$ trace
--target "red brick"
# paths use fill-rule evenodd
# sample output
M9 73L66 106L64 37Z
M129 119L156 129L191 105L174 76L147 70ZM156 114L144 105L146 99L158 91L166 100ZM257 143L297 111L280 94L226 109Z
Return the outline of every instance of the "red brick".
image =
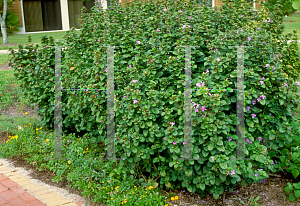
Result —
M0 204L1 206L9 202L6 201L6 200L1 197L0 198Z
M45 204L40 201L36 199L36 200L29 202L27 203L31 206L47 206Z
M17 198L17 195L12 192L13 191L8 190L6 191L0 193L0 194L4 199L9 200L16 198Z
M3 205L0 206L12 206L8 203L7 203Z
M9 199L9 203L13 206L28 206L28 205L25 201L18 197L19 198L17 198L10 200Z
M27 192L17 195L26 202L27 202L27 203L31 201L36 200L36 198Z
M3 180L9 179L7 177L1 174L0 175L0 182Z
M6 187L0 183L0 193L4 191L7 191L8 190L7 187Z
M10 187L11 191L18 195L19 194L25 193L26 191L18 185L16 186Z
M13 186L18 186L16 185L18 184L13 181L9 179L1 181L1 184L7 187L8 188L12 187Z

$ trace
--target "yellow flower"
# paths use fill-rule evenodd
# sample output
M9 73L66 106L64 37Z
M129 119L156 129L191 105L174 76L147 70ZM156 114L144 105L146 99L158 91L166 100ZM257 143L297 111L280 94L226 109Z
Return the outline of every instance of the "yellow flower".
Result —
M68 164L71 164L71 161L69 159Z
M74 67L71 67L70 70L74 70Z
M119 188L119 187L118 185L115 189Z
M131 193L134 194L134 192Z
M46 142L50 141L48 140L50 139L46 139Z
M128 201L125 199L124 202L125 203Z
M168 206L168 204L165 204L165 206Z
M52 134L49 135L52 136Z
M27 112L25 112L25 115L27 115Z
M104 181L101 182L104 183Z
M28 124L31 126L31 123Z
M38 130L38 128L35 129Z
M83 143L83 142L82 141L82 143Z
M42 129L42 127L39 128Z
M6 143L10 142L8 141L10 140L6 140Z
M38 134L38 132L35 133Z
M50 154L53 155L53 153Z
M112 201L114 198L111 198Z
M153 186L149 186L149 190L153 189Z
M88 150L88 149L89 148L85 149Z
M175 196L175 200L178 200L178 196Z
M171 197L171 201L174 201L174 197Z
M111 180L107 181L110 182L111 182Z
M36 138L38 138L37 136Z
M113 190L113 187L110 188Z

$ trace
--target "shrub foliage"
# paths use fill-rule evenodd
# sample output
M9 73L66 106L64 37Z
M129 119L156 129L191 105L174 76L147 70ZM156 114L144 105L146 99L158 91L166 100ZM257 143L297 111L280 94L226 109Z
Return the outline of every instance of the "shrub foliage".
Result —
M62 52L62 88L84 88L84 91L62 91L62 100L63 126L65 132L73 131L93 134L90 142L105 141L107 108L106 91L87 91L86 88L105 88L107 84L107 45L114 46L115 119L116 124L115 145L116 156L130 163L139 162L143 169L157 179L162 187L173 188L183 187L192 192L196 191L202 194L207 191L213 194L216 199L226 190L233 191L234 186L240 182L244 184L261 181L268 176L267 172L274 169L267 150L273 151L290 141L294 110L298 107L296 78L299 71L299 57L296 52L298 48L296 43L287 44L286 40L292 37L283 35L282 16L278 8L271 13L262 5L257 13L252 12L252 3L236 0L225 0L223 5L218 9L208 7L194 0L188 2L178 1L130 1L124 5L116 5L108 10L95 6L89 14L84 12L80 20L81 32L78 36L73 29L67 33L63 42L54 41L52 37L44 36L41 45L31 45L25 48L30 50L26 52L21 45L18 52L11 51L13 56L12 60L15 76L22 81L21 87L37 110L46 126L53 129L55 90L54 74L55 58L55 46L68 46ZM245 124L245 157L254 160L228 160L236 157L236 143L235 139L237 120L236 106L237 98L236 90L223 91L219 90L199 90L211 88L237 88L237 47L230 46L244 46ZM191 160L177 160L184 157L184 134L185 46L191 46L192 88L199 88L192 91L192 100L195 104L192 112L193 148ZM292 38L297 39L294 33Z

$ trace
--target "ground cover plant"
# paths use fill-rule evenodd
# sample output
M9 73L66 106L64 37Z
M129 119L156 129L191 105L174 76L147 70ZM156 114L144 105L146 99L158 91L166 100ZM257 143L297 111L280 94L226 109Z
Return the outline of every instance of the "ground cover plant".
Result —
M76 83L81 87L85 85L103 87L106 80L105 50L89 42L98 42L102 44L122 45L121 40L130 39L126 42L128 50L116 49L115 59L116 71L116 122L120 122L116 130L116 150L124 161L139 163L146 174L157 180L149 182L152 187L171 188L181 187L204 194L207 190L217 199L226 190L232 192L235 185L240 182L244 184L261 181L267 177L267 172L276 169L266 150L279 152L279 148L293 142L291 124L294 120L293 112L298 107L296 94L297 87L296 79L299 68L299 56L294 52L298 49L296 43L288 45L284 42L279 44L287 46L285 51L277 45L278 39L286 41L287 36L282 36L281 16L274 13L270 14L272 21L267 22L268 15L264 10L255 17L246 9L251 5L240 6L240 2L227 3L217 11L201 6L194 12L205 17L208 23L202 25L194 16L184 15L184 12L191 13L199 5L192 1L187 5L181 2L166 2L154 6L155 12L164 19L156 18L149 8L153 8L153 1L144 4L130 5L100 14L94 10L93 14L82 16L83 26L80 36L70 31L66 37L66 43L71 46L62 54L63 80L65 87L72 87ZM208 87L227 87L236 88L236 65L232 59L236 59L236 50L224 47L234 43L252 45L246 58L245 80L248 84L245 115L247 132L246 157L253 157L254 161L228 162L228 156L235 156L236 144L229 134L235 135L234 121L224 118L226 114L234 120L236 98L233 92L226 94L215 91L198 90L192 101L197 102L193 115L197 121L193 122L195 145L199 150L194 151L194 156L202 157L202 161L176 161L183 151L183 115L182 110L184 91L183 81L184 49L175 47L170 43L183 42L189 45L201 45L200 49L192 52L193 74L193 88ZM45 126L53 121L54 82L49 81L53 75L53 65L54 45L62 45L51 38L43 37L41 50L37 53L38 45L26 47L30 52L22 50L18 53L12 52L15 72L15 76L22 81L21 86L39 114L44 114L42 119ZM74 125L77 132L90 133L84 138L90 146L98 140L103 143L105 131L106 102L104 93L83 92L84 96L74 92L70 92L63 95L62 101L65 106L63 110L65 132ZM110 19L111 15L115 17L110 24L117 24L122 21L124 36L110 38L109 33L121 34L120 30L113 31L118 27L107 28L105 24L98 26L96 22ZM135 9L143 7L144 19L150 19L152 23L141 19L134 29L128 28L135 19L129 20L126 15L134 17ZM170 16L165 17L158 12L165 12L169 15L178 13L186 23L180 26L181 19L173 22L168 21ZM46 152L29 143L30 147L23 150L25 154ZM59 167L57 181L64 174L71 174L62 162ZM240 8L235 15L241 18L236 22L230 18L231 7ZM217 35L222 37L222 43L214 41L201 44L201 40L212 38ZM160 42L151 50L148 45L141 47L149 38L150 42ZM167 42L163 37L168 37L169 31L176 31L177 27L181 33L171 35ZM91 191L93 186L86 187L81 183L83 188L87 189L93 197L98 191ZM134 30L137 36L141 35L139 40L129 38ZM216 22L219 16L226 17L228 22ZM141 87L148 84L149 93L144 93ZM77 106L79 101L94 105L91 108L83 104ZM147 30L155 25L161 25L152 32ZM147 113L138 121L137 113ZM173 53L166 55L166 48L173 49ZM132 96L129 84L137 91ZM145 59L149 57L147 64L155 63L147 69ZM75 75L72 71L83 73L84 79L79 75ZM208 123L218 121L218 125L214 127ZM126 123L121 121L125 115L129 119ZM150 97L147 103L140 105L143 100ZM199 36L191 32L194 27ZM100 111L96 111L95 105L100 106ZM79 153L86 153L81 146ZM36 79L37 75L43 76L43 79ZM166 35L159 34L166 29ZM100 34L110 31L104 37ZM100 130L100 135L92 132ZM125 140L133 142L130 146ZM202 110L202 116L196 116ZM69 158L67 151L63 154ZM167 91L164 95L159 91ZM156 19L162 22L152 22ZM93 52L98 52L96 58ZM165 129L159 128L158 123ZM86 120L81 123L80 118ZM204 96L207 100L201 101ZM221 153L225 151L227 156Z

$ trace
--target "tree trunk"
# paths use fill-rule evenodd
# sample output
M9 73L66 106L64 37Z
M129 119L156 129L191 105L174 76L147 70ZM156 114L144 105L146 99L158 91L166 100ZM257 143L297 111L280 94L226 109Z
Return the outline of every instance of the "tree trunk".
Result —
M0 15L1 31L3 39L3 44L7 44L8 42L7 38L6 25L5 23L7 10L7 0L3 0L4 7L3 10L3 15L2 17L0 13Z

